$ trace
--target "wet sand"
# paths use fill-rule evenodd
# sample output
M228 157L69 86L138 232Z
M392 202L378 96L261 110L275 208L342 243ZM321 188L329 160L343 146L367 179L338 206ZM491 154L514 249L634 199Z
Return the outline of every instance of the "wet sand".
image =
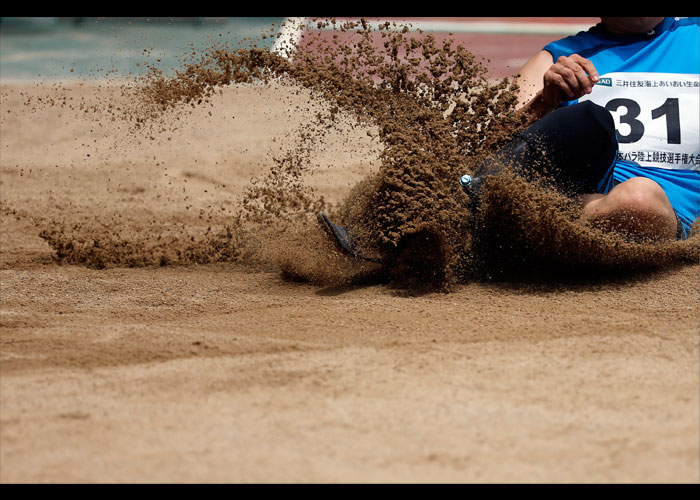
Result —
M339 211L355 184L381 170L381 148L374 128L338 118L322 135L322 147L304 151L300 133L318 129L318 116L329 111L304 88L271 84L227 86L203 103L167 121L167 128L132 130L106 113L84 112L89 102L101 106L122 91L118 84L2 87L0 293L0 482L583 482L698 482L700 466L699 263L685 262L588 280L457 280L447 292L411 293L377 280L334 280L338 272L360 272L333 250L315 226L312 208L294 212L297 226L310 228L302 241L290 233L295 250L280 261L280 244L267 220L264 234L225 233L252 184L264 188L277 159L292 153L308 162L303 185ZM284 269L317 275L322 266L335 267L328 280L302 281ZM61 260L46 231L56 230L72 246ZM235 238L253 238L261 254L245 254L250 245ZM57 99L48 106L38 102L49 94Z

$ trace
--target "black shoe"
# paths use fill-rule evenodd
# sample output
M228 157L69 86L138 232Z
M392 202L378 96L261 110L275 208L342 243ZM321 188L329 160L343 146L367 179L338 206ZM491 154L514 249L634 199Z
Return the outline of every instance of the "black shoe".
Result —
M348 230L331 222L325 213L321 211L317 215L317 220L326 233L329 235L339 251L356 259L366 261L378 263L382 263L382 259L365 256L357 250L357 247Z

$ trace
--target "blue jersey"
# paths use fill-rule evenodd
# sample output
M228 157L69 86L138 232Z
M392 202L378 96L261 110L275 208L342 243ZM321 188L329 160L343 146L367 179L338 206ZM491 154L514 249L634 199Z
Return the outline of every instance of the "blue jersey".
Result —
M638 35L620 35L609 32L602 23L585 32L550 43L544 49L552 54L554 62L561 56L580 55L593 63L601 78L590 93L579 100L590 100L610 111L615 121L619 148L615 167L611 171L612 179L601 180L600 191L605 193L615 184L636 176L648 177L659 183L666 193L685 229L685 237L700 212L700 17L677 18L670 17L664 19L653 31ZM562 105L569 105L579 101L570 101Z

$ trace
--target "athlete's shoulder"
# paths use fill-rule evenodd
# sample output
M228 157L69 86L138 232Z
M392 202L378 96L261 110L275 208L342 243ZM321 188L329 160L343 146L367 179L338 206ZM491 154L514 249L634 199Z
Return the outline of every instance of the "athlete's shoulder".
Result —
M671 39L686 40L696 38L700 32L700 17L671 17L669 18L665 18L664 22L659 26L657 30L660 37L667 37Z
M658 49L672 56L675 61L672 65L673 67L680 65L686 68L680 72L693 73L697 73L698 64L700 64L700 17L676 17L670 19L665 32L660 33L659 40ZM665 60L665 64L671 62Z
M672 18L666 18L671 20L670 21L669 29L686 28L693 29L697 30L700 29L700 17L674 17Z
M666 17L655 31L637 36L619 35L608 32L603 25L599 23L585 31L552 42L545 46L544 50L550 52L555 60L562 55L570 55L575 53L586 57L599 52L609 50L616 50L620 47L631 46L636 43L647 43L655 38L665 41L661 43L672 43L679 44L691 37L697 37L700 30L700 17Z

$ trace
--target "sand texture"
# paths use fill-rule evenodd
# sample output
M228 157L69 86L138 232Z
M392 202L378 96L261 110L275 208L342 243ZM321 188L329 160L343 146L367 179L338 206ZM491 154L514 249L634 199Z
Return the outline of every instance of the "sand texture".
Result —
M662 245L632 243L576 224L558 196L508 180L492 190L476 227L470 214L459 217L465 200L443 176L472 166L459 160L470 152L445 146L451 140L427 110L420 131L393 116L402 143L375 99L361 104L370 115L354 114L296 74L296 82L274 81L218 85L201 100L157 108L158 120L134 122L133 95L120 83L5 86L1 88L0 184L0 482L459 482L700 482L699 271L697 233L687 242ZM335 251L314 222L319 208L350 225L379 253L389 254L403 236L439 226L440 259L423 258L438 283L426 288L405 285L411 269L400 257L392 271L353 261ZM524 264L506 266L483 225L516 235L503 245ZM526 278L512 268L543 270L551 262L554 270L541 279ZM404 162L403 151L424 137L433 142ZM547 236L542 220L561 230ZM471 128L461 138L479 142ZM580 261L586 275L572 271Z

